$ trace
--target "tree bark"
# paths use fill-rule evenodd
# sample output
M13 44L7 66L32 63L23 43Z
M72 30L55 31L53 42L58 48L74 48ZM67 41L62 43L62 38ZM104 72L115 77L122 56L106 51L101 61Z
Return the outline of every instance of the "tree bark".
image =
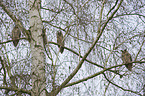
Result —
M31 57L32 63L31 61L32 66L31 67L32 85L31 96L46 96L45 91L46 84L45 80L46 82L45 73L45 60L44 56L45 57L43 48L43 44L42 31L43 26L40 14L40 6L41 0L31 0L29 1L30 7L29 16L30 24L30 28L32 39L30 43L31 53Z

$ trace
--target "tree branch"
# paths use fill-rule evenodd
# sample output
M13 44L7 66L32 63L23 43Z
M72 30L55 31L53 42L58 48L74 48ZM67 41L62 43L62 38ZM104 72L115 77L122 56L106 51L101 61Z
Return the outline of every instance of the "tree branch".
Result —
M28 90L21 89L10 87L0 86L0 89L6 89L12 91L16 91L24 93L31 95L31 92Z
M99 34L97 35L96 39L93 43L89 49L83 57L81 61L80 61L78 65L75 69L67 78L55 91L55 92L53 93L58 94L63 87L72 79L81 67L83 63L87 57L90 53L91 51L94 47L96 43L97 43L101 36L108 22L112 19L114 15L117 11L121 5L121 4L123 0L121 0L118 6L117 7L117 8L108 19L105 23L103 27L102 26L102 30L100 32L98 31Z
M105 69L92 75L80 80L67 84L65 87L67 87L80 83L84 81L86 81L97 76L101 74L104 74L105 71L109 71L113 68L114 68L125 65L126 64L118 64L120 65L116 65ZM145 61L133 61L135 62L131 62L134 63L145 63Z
M126 89L112 82L108 79L104 73L103 74L104 76L107 81L113 85L125 91L131 92L136 94L142 96L139 92L130 90L128 89Z
M6 6L2 1L3 0L0 0L0 5L2 8L7 14L16 24L17 25L18 25L20 29L29 41L31 40L30 32L24 28L24 27L21 21L18 19L16 17Z

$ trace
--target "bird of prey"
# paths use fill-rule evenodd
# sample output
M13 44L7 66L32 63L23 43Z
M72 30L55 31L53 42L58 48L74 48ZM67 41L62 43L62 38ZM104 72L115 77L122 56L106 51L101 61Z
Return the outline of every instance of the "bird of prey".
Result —
M132 60L131 56L126 49L125 50L121 50L122 52L122 58L121 56L123 63L125 63L126 68L130 71L132 71L132 62L131 64Z
M12 31L12 37L13 43L15 47L17 46L21 35L21 31L19 29L17 25L16 24Z
M58 31L57 34L57 42L59 45L57 46L61 49L58 50L62 53L63 53L64 49L63 45L64 47L64 44L63 35L61 31Z
M44 28L43 27L42 32L43 41L44 47L47 43L47 39L46 34L46 29Z

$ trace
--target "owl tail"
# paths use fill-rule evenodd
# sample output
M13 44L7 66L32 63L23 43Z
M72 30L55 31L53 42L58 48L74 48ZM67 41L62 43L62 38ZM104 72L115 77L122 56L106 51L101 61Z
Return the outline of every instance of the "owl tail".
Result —
M19 40L13 40L13 43L15 47L18 45Z
M60 52L63 53L64 49L65 48L61 46L60 48Z
M128 70L131 71L132 71L132 63L128 64L125 65Z

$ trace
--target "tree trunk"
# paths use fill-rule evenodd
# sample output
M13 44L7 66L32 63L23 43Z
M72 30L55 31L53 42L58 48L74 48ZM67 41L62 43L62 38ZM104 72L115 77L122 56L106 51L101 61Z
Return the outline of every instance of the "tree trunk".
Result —
M40 11L40 6L41 0L30 0L29 4L30 4L29 18L31 35L32 37L30 45L31 49L31 57L32 63L31 61L32 66L31 67L32 85L31 96L46 96L45 94L45 90L44 90L46 86L45 70L45 66L44 61L45 63L45 59L44 56L45 58L43 47L43 45L42 30L43 26L42 21L40 15L41 14Z

